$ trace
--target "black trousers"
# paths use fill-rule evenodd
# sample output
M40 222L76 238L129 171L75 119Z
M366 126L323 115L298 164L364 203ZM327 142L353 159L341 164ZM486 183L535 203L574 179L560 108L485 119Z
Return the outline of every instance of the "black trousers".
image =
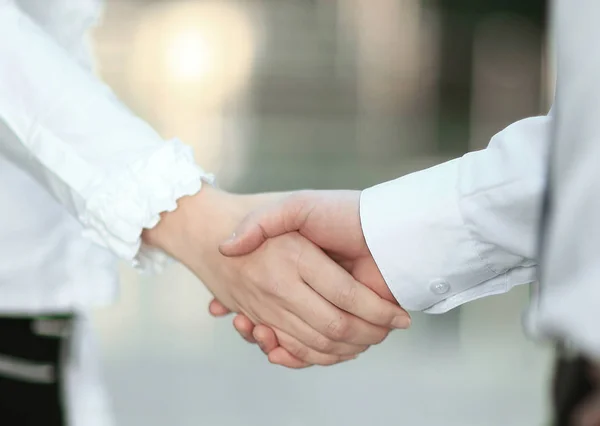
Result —
M61 371L62 357L66 355L68 332L70 317L20 318L0 318L0 425L5 426L65 426L65 417L63 408Z

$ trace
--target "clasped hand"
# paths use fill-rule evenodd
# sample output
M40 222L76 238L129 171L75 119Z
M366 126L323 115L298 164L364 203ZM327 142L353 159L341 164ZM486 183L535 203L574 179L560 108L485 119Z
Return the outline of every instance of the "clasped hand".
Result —
M344 311L343 323L329 329L328 337L341 342L359 330L352 327L362 322L352 321L353 316L372 324L380 325L386 328L384 336L393 328L407 328L410 324L410 316L398 308L394 317L384 315L390 311L389 302L396 303L383 278L367 246L360 224L360 191L303 191L282 198L249 214L236 229L234 236L220 246L221 254L232 257L248 255L266 244L276 241L282 235L300 235L318 246L330 257L329 262L321 256L314 263L308 259L300 267L307 275L316 274L322 266L335 269L339 274L331 274L322 287L315 287L318 293L331 303ZM268 356L271 362L292 368L303 368L314 364L327 365L353 358L367 346L355 347L357 351L342 358L328 356L326 347L307 346L277 327L269 327L242 313L234 317L234 325L243 338L251 343L257 343ZM231 312L216 298L211 303L209 310L215 316L222 316ZM377 343L380 335L372 334L371 343ZM332 267L334 261L339 268Z
M206 186L197 195L181 199L176 210L163 216L158 226L144 233L144 242L161 249L173 256L199 277L215 297L210 308L212 314L218 316L233 312L239 313L233 322L244 338L255 343L255 335L272 362L290 367L299 368L314 364L329 365L354 358L369 347L382 341L392 328L408 328L411 318L395 302L370 254L360 227L359 208L359 193L354 191L332 192L309 192L294 194L233 195ZM223 243L235 230L235 237Z

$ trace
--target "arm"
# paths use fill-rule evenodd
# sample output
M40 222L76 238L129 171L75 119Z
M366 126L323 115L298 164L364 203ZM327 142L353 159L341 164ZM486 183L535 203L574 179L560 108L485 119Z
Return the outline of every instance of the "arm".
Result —
M38 180L84 227L87 235L122 258L134 261L143 261L145 256L139 256L141 229L153 227L158 221L160 212L174 209L178 198L199 192L204 173L195 163L190 149L177 141L164 142L153 129L118 103L111 91L94 77L90 71L81 66L58 44L16 7L12 1L0 0L0 125L6 135L0 142L0 152Z
M430 313L442 313L471 300L490 295L504 293L516 285L535 281L538 220L546 176L545 169L552 115L519 121L494 136L486 149L467 154L463 157L363 191L361 203L362 226L370 249L391 290L401 305L410 310L423 310Z
M269 238L288 232L297 231L324 249L343 265L376 263L377 267L369 269L370 273L364 274L365 268L351 269L356 278L385 298L393 296L403 308L434 313L441 313L468 301L489 295L502 293L517 285L535 280L538 214L545 182L545 166L548 137L552 119L552 115L523 120L508 127L493 138L488 148L440 165L363 191L308 191L293 195L245 218L236 230L236 237L221 245L221 252L230 257L250 252ZM280 347L270 355L271 361L290 366L300 364ZM275 336L262 326L253 331L262 335L262 347L269 353L276 345ZM242 317L237 317L236 326L242 335L252 341L253 326ZM210 309L216 314L226 313L215 301Z
M122 258L139 264L152 266L167 253L183 263L232 309L243 312L256 321L279 327L305 344L319 349L335 359L353 354L386 337L387 329L346 313L337 306L324 300L319 294L327 290L357 286L351 277L307 241L291 236L275 241L262 251L242 259L226 259L217 251L218 241L231 232L235 223L259 203L263 196L236 196L208 187L201 190L202 180L211 180L195 163L190 149L178 141L164 142L156 132L117 101L112 93L10 1L0 0L0 125L6 136L0 140L0 152L33 177L82 224L87 235ZM374 306L374 318L386 325L402 311L391 303L382 301ZM142 234L146 245L142 248Z
M268 238L287 232L298 231L321 247L336 254L359 239L363 240L396 300L407 309L439 314L468 301L488 295L502 293L517 285L535 280L538 218L545 181L545 165L549 130L553 119L550 115L521 120L497 134L486 149L468 154L461 158L373 187L349 197L346 191L307 191L293 195L271 207L247 217L236 231L236 238L223 244L220 251L231 256L250 252ZM349 220L360 213L360 220ZM380 294L386 295L385 289L377 289Z

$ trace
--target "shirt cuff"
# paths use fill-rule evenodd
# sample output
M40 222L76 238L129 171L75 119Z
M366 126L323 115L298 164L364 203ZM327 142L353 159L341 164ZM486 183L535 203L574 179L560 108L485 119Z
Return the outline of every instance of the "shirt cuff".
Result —
M84 211L80 220L86 227L84 234L97 243L109 249L122 259L130 260L137 268L154 272L159 271L170 258L162 251L142 246L141 236L143 229L153 228L160 221L160 213L176 210L178 198L194 195L199 192L203 182L213 183L214 177L206 173L195 163L191 148L176 140L163 144L149 156L138 160L128 166L126 170L104 176L98 188L87 200Z
M432 313L444 312L460 304L484 295L506 292L506 280L498 279L489 281L499 275L479 255L476 242L465 225L460 211L457 185L459 160L453 160L434 167L381 184L363 191L360 205L361 223L367 244L388 286L401 306L408 310L419 311L428 310ZM471 291L468 297L459 297L468 290L488 281L491 285L478 291ZM450 300L454 302L442 303Z

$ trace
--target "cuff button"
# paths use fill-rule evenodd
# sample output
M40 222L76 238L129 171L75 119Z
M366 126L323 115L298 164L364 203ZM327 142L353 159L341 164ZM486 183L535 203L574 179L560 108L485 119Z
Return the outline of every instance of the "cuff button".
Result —
M442 295L448 293L450 289L450 286L447 281L439 279L435 280L430 283L430 291L437 295Z

